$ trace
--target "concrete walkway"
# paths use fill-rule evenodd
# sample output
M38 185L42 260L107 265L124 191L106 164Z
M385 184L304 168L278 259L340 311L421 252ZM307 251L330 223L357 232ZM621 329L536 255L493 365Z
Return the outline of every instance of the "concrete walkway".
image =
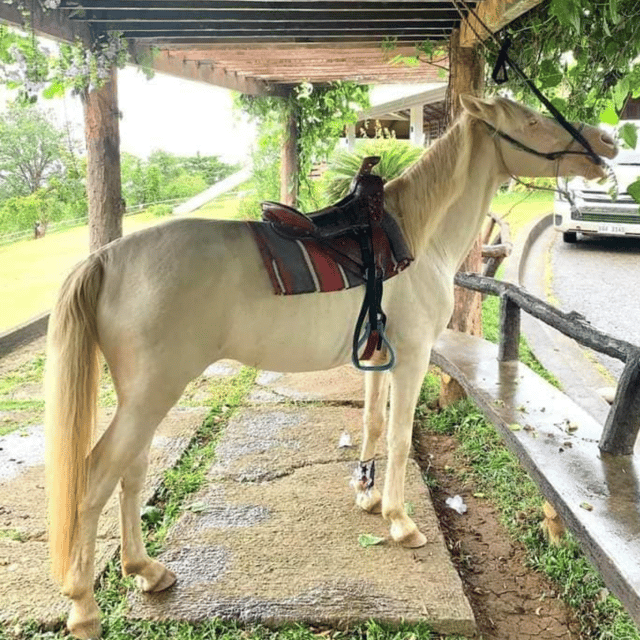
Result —
M329 372L291 375L263 374L249 404L232 418L217 449L217 458L209 472L210 483L192 499L198 510L185 512L170 532L167 548L160 558L180 576L174 588L164 594L149 596L137 594L131 596L131 615L137 617L196 621L216 616L275 625L294 621L339 627L372 619L388 622L427 622L438 632L472 635L476 624L451 561L417 463L410 461L406 497L428 542L424 549L406 550L387 540L388 528L380 516L370 515L355 507L349 482L358 454L361 426L361 411L355 407L363 401L359 375L350 367ZM364 548L357 542L362 533L386 538L382 545ZM352 447L339 447L342 434L349 433Z
M474 618L446 549L428 493L415 462L409 462L406 495L415 519L429 542L420 550L404 550L389 541L387 523L356 508L349 483L360 442L362 393L361 376L349 366L329 372L291 375L262 372L247 401L226 426L206 486L189 500L186 510L171 530L161 559L178 574L178 583L166 593L149 596L131 594L131 617L197 621L214 616L270 624L305 622L339 627L371 619L390 622L426 620L437 632L470 635L476 630ZM42 427L38 425L0 438L0 624L33 619L50 626L66 615L67 604L49 577L44 508ZM163 472L175 463L206 415L206 407L178 406L165 418L155 438L145 499L150 499L160 484ZM101 521L98 545L98 571L118 552L116 501L113 497ZM382 544L364 549L357 541L362 533L386 538ZM208 376L233 375L236 365L211 367ZM351 436L351 447L338 447L344 431ZM100 424L107 425L111 410L106 410ZM381 463L378 482L383 482L385 465Z

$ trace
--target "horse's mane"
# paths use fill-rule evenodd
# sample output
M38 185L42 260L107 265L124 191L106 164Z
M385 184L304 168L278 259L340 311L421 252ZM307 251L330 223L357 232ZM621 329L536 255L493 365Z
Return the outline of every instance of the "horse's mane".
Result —
M414 256L422 250L444 214L452 203L457 199L473 177L468 174L472 150L480 151L479 137L484 130L481 122L463 111L445 135L428 148L418 161L397 178L385 185L385 207L398 218ZM523 111L536 113L504 97L494 97L491 101L496 108L494 115L497 127L514 126L523 119Z
M464 112L450 128L447 133L426 150L419 160L398 177L385 185L385 207L396 216L403 229L414 256L425 246L427 240L450 205L459 195L469 179L467 173L474 136L472 131L475 120Z

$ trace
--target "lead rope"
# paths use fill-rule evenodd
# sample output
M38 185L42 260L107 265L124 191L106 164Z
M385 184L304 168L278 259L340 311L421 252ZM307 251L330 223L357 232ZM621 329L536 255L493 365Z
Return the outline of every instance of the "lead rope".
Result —
M452 0L453 5L463 19L482 43L482 40L469 19L469 13L473 16L500 48L499 55L493 70L492 77L497 84L501 84L507 81L508 77L507 66L515 72L550 112L561 126L570 133L574 140L581 144L593 162L598 166L603 165L603 160L594 152L586 138L570 123L564 117L560 112L544 95L509 56L507 52L512 42L507 36L501 44L495 35L480 18L475 10L464 0ZM463 13L458 5L458 1L467 11L467 16Z

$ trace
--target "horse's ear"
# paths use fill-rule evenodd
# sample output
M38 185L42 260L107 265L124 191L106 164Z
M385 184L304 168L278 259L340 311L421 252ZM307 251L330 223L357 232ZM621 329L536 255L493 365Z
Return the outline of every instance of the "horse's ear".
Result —
M497 114L496 106L494 102L468 94L461 94L459 99L464 110L470 115L475 118L483 120L486 122L494 124Z

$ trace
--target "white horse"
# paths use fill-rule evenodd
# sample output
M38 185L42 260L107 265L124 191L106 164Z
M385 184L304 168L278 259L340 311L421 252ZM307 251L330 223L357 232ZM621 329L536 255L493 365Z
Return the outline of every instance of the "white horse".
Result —
M192 379L217 359L230 358L264 369L287 372L329 369L350 361L352 332L364 291L359 288L334 293L275 296L250 232L243 222L182 219L130 235L98 250L77 267L63 285L49 324L46 387L46 458L52 570L72 604L67 628L80 639L100 634L100 613L93 595L95 542L99 514L120 480L123 573L136 575L142 591L161 591L174 583L176 575L146 554L140 527L140 500L150 443L156 427ZM446 134L413 167L385 186L385 207L398 221L416 259L409 268L385 284L384 306L388 317L387 334L397 353L397 363L391 372L368 372L365 376L364 432L360 471L367 477L384 424L390 388L387 471L383 494L368 483L356 483L356 503L366 511L380 511L390 523L391 538L405 547L423 546L425 538L404 510L404 480L415 406L434 342L453 312L453 276L476 238L491 200L499 185L511 176L581 175L589 179L605 177L602 167L580 152L581 148L560 125L530 109L502 98L487 100L463 96L463 114ZM109 428L93 447L99 350L109 365L119 405ZM597 154L612 158L616 152L615 142L602 131L585 125L581 132ZM551 160L534 153L561 152Z

